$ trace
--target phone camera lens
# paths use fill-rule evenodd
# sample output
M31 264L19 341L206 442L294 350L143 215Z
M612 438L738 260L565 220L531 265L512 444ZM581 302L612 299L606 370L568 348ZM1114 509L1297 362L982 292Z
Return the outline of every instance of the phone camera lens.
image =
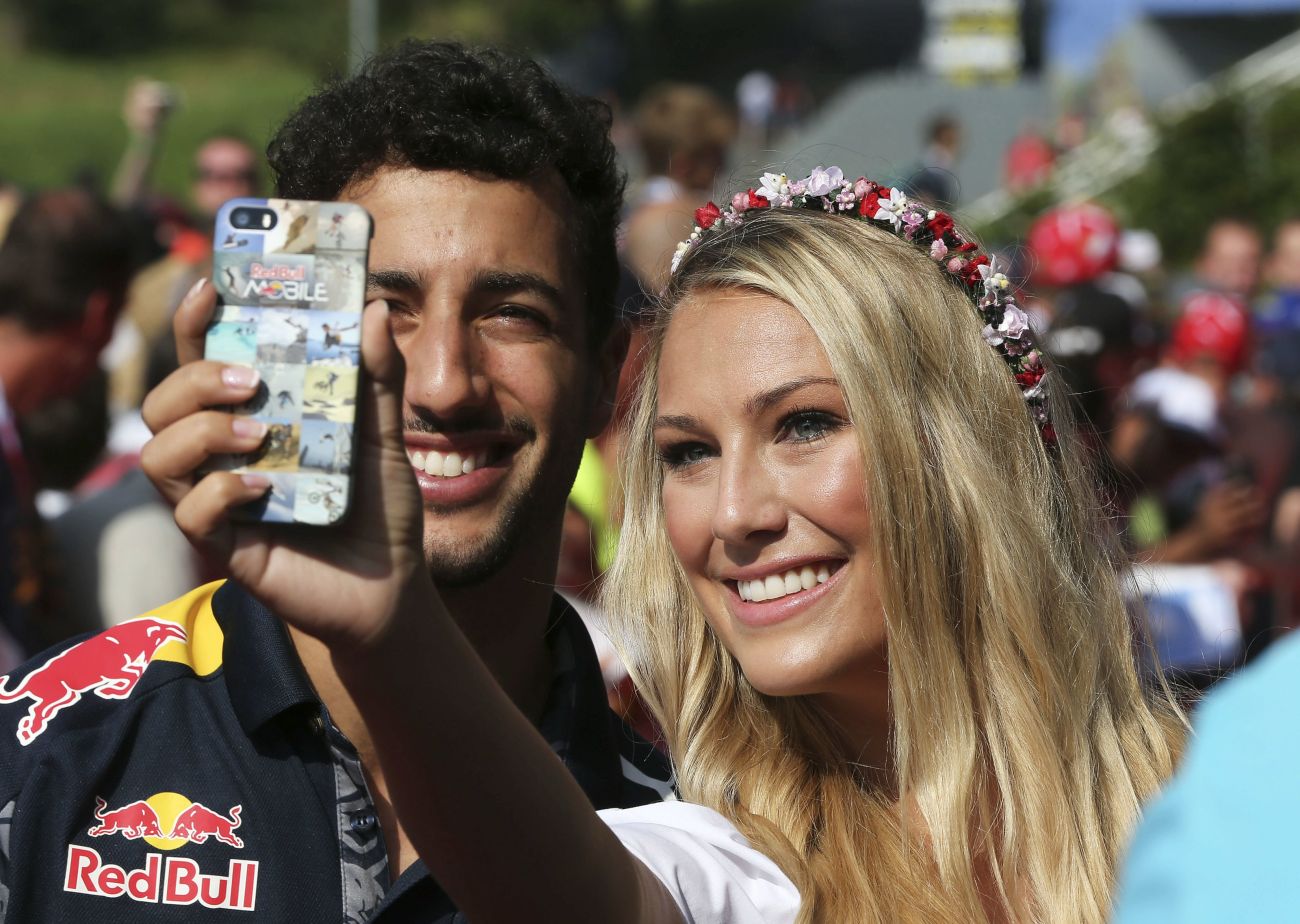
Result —
M243 209L235 209L231 214L231 222L234 227L239 228L248 228L251 224L251 218L248 212Z

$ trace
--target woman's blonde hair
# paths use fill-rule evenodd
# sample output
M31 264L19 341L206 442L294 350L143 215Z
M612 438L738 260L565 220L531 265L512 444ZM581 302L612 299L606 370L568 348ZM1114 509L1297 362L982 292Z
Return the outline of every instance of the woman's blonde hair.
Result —
M715 232L688 254L664 298L624 448L626 505L619 552L607 585L606 606L636 682L663 729L684 798L718 809L784 867L803 893L801 922L1103 921L1107 918L1118 860L1142 804L1172 772L1185 725L1169 698L1145 692L1135 668L1133 631L1120 592L1114 536L1097 502L1089 474L1072 452L1067 406L1058 394L1051 401L1060 450L1047 450L1004 361L980 336L981 324L966 294L919 248L865 222L784 208L746 215L743 225ZM864 459L878 583L888 641L894 783L882 787L849 761L827 719L807 699L767 697L753 689L709 627L666 536L653 431L660 350L673 309L691 294L736 287L765 293L795 308L812 327L840 384Z

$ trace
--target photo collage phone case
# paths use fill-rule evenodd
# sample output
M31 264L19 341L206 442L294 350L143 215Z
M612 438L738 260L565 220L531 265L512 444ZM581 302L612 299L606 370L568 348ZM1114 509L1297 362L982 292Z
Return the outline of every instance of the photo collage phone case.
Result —
M360 369L360 324L366 289L367 255L372 225L368 212L352 204L271 199L238 199L224 204L216 219L212 280L221 300L206 337L205 358L256 367L262 379L254 399L232 410L267 423L268 433L259 451L246 455L214 457L212 468L265 475L272 485L263 500L240 512L247 520L322 525L338 522L349 508L356 409Z

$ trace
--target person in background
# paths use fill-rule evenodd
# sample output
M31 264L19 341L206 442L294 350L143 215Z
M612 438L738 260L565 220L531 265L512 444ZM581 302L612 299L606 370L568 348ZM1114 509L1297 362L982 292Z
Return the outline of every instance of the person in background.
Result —
M689 84L669 83L652 88L640 102L635 113L647 177L629 192L622 250L622 258L646 292L656 293L663 288L676 244L691 231L695 206L711 194L714 181L727 162L728 152L736 134L735 116L715 94L703 87Z
M1160 365L1139 375L1132 383L1109 438L1110 454L1122 471L1131 475L1129 537L1142 560L1167 563L1202 563L1230 556L1244 541L1257 533L1265 518L1265 508L1254 485L1230 464L1231 448L1225 430L1229 384L1245 367L1248 356L1247 321L1232 298L1206 292L1193 296L1175 326Z
M135 433L135 451L147 436L138 425L138 408L143 397L149 345L170 334L171 317L186 292L209 271L211 260L211 226L219 207L230 198L256 196L261 191L258 172L259 154L251 143L236 132L222 131L208 136L194 152L193 180L189 191L193 209L188 218L171 223L164 256L143 268L132 283L128 303L105 359L110 375L110 401L115 431ZM156 137L148 151L158 151L168 109L147 106L147 95L133 118L138 132ZM145 183L134 191L138 201L146 201L151 193ZM149 175L143 168L126 166L118 172ZM125 161L129 165L132 151L143 142L133 142Z
M778 87L776 79L767 71L756 69L744 74L737 83L735 91L736 104L741 117L741 140L747 149L765 148L771 141L773 122L776 108Z
M1253 303L1252 324L1258 335L1295 337L1300 336L1300 219L1293 218L1282 222L1274 232L1270 251L1263 267L1264 293Z
M1045 325L1044 343L1059 365L1062 378L1084 412L1085 438L1094 445L1104 440L1113 425L1115 401L1136 375L1139 364L1153 349L1154 331L1135 305L1114 291L1111 275L1116 266L1121 232L1112 214L1097 205L1083 204L1055 209L1043 215L1032 226L1026 240L1026 257L1034 300L1032 305L1040 314Z
M95 370L100 352L109 339L135 265L126 221L119 211L89 191L67 188L33 195L18 208L0 250L0 563L0 660L8 670L22 652L32 653L66 636L64 628L50 622L47 591L42 585L43 562L41 533L34 506L35 481L23 452L16 424L17 417L34 414L49 400L74 393Z
M932 117L927 124L924 135L924 148L919 165L914 169L906 183L909 193L929 203L936 208L950 208L956 205L960 194L960 186L956 172L962 144L962 126L955 116L947 113L941 113Z
M1008 143L1003 160L1003 184L1009 192L1016 194L1025 192L1044 183L1050 177L1057 155L1051 143L1034 121L1026 120L1022 125L1019 133Z
M1230 921L1246 924L1281 924L1295 920L1300 904L1300 876L1296 875L1295 842L1300 826L1300 804L1294 783L1300 750L1300 637L1281 641L1258 662L1217 688L1199 706L1186 757L1169 787L1146 811L1121 872L1113 924L1219 924Z
M206 581L222 576L206 566L175 524L171 510L139 467L139 453L131 447L108 442L106 393L101 384L98 411L105 421L93 468L79 476L62 510L52 516L44 511L53 567L60 591L54 602L63 624L76 626L79 631L98 631L154 609ZM150 348L146 382L151 390L176 368L174 339L169 335L161 338Z
M1192 296L1204 290L1234 298L1243 310L1250 304L1260 277L1263 248L1263 242L1258 230L1252 224L1235 217L1216 219L1206 231L1202 248L1194 263L1191 275L1175 282L1171 299L1181 310Z

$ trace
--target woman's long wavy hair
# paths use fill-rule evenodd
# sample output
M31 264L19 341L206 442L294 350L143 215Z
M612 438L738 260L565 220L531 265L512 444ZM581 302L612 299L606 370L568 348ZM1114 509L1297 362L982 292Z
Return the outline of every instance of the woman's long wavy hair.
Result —
M1134 636L1121 594L1116 543L1085 466L1073 451L1067 400L1051 399L1060 450L1047 450L1003 359L981 339L981 324L964 292L921 249L865 222L791 209L752 213L739 226L716 231L689 252L662 301L624 449L625 507L619 553L607 584L606 607L636 683L663 729L684 798L717 809L788 872L803 894L800 922L1101 922L1107 918L1118 860L1143 803L1173 771L1185 724L1167 696L1144 690L1135 667ZM840 383L868 474L864 490L872 521L874 563L887 635L893 769L888 785L861 773L825 716L807 698L774 698L755 691L709 627L666 534L653 427L662 337L676 307L693 294L732 287L764 293L792 306L812 326Z

